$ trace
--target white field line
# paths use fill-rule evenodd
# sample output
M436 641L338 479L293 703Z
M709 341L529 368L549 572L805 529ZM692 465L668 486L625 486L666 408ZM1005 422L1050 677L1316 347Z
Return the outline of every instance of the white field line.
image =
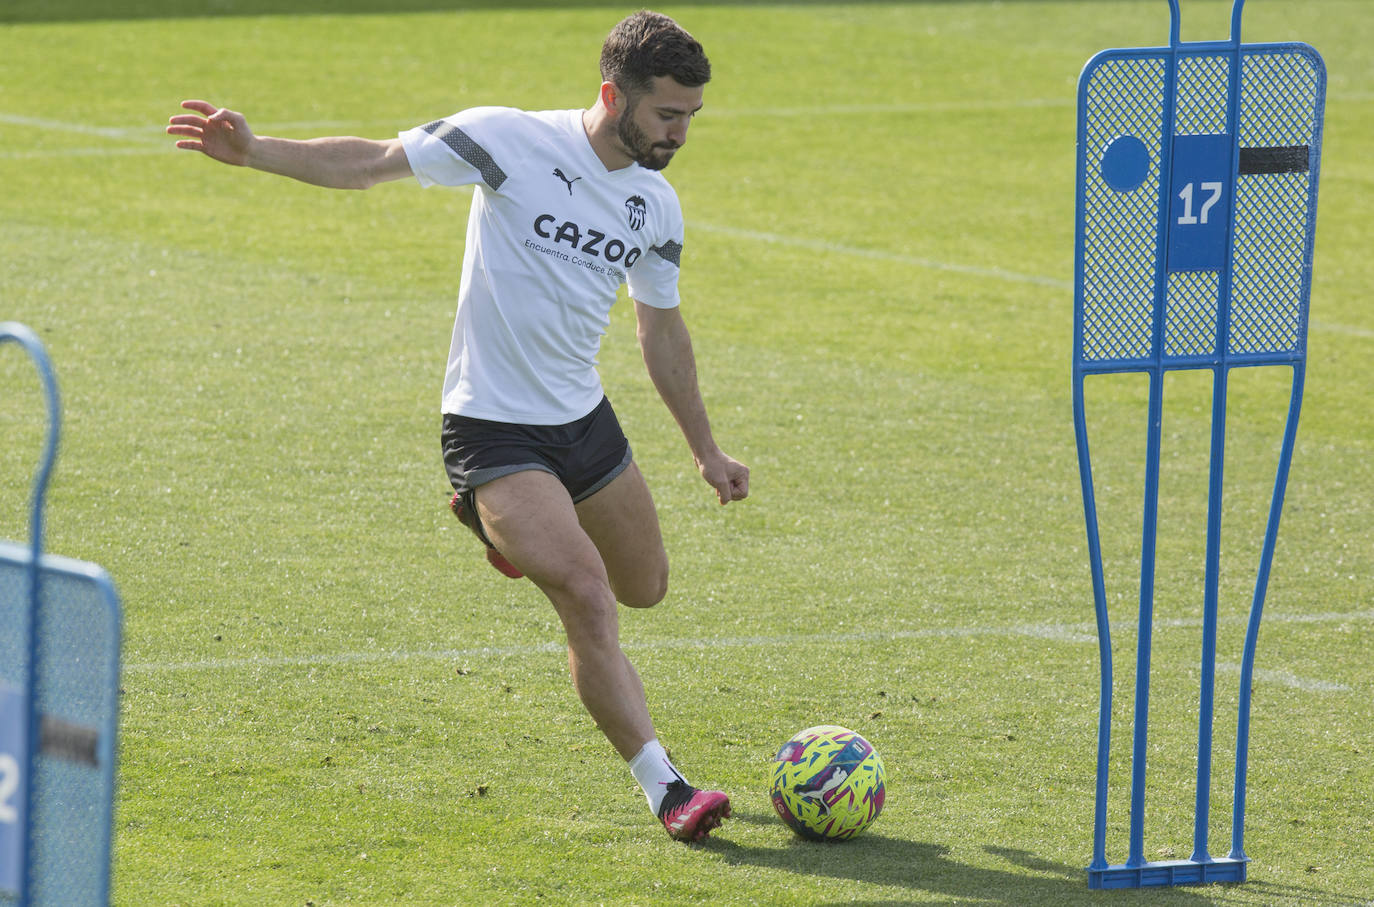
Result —
M54 120L9 113L0 111L0 124L16 126L46 131L57 131L116 140L141 140L150 135L150 127L138 127L134 128L94 126L78 121Z
M90 136L122 141L158 142L162 146L169 140L165 133L165 123L154 122L135 126L112 127L91 125L76 121L48 119L9 113L0 111L0 124L12 125L44 131L51 131ZM364 121L319 120L312 121L252 123L255 132L340 129L365 126L405 128L419 124L411 123Z
M788 107L748 108L717 108L707 105L701 116L791 117L890 114L949 114L1051 109L1077 109L1076 92L1068 92L1063 97L992 100L961 100L918 102L897 104L846 104ZM1367 103L1374 100L1374 93L1352 92L1327 96L1327 103Z
M622 648L628 650L770 648L804 645L844 644L893 640L962 638L986 636L1028 636L1078 642L1095 641L1095 637L1084 636L1077 628L1024 625L1008 627L941 628L883 633L852 633L733 637L702 639L672 639L648 642L622 641ZM125 664L124 671L159 673L185 671L288 667L331 666L361 663L387 663L424 660L490 659L533 656L565 651L565 644L551 642L523 646L350 652L322 655L209 659L186 662Z
M929 639L950 639L992 637L1025 637L1075 645L1097 644L1097 637L1092 624L1044 624L936 628L891 632L782 635L659 640L642 642L624 641L621 646L629 651L656 651L687 648L700 649L771 649ZM125 673L144 674L347 666L361 664L391 664L415 661L441 661L462 662L551 655L565 651L561 641L519 646L405 650L360 651L328 654L205 659L196 661L131 663L124 666ZM1320 679L1303 678L1281 670L1256 668L1253 679L1312 693L1350 692L1349 686ZM1374 620L1374 611L1304 615L1271 615L1269 623L1331 623L1366 622ZM1201 627L1199 618L1163 620L1157 623L1156 630ZM1218 663L1218 671L1239 674L1239 665ZM1244 624L1244 617L1223 619L1225 624Z
M1311 328L1331 333L1338 333L1366 339L1374 339L1374 329L1336 323L1314 320L1309 323Z
M1257 668L1253 670L1253 680L1313 693L1347 692L1351 689L1344 684L1321 680L1314 680L1302 678L1285 671ZM1241 665L1232 663L1217 663L1217 671L1236 675L1241 674Z
M1037 285L1067 292L1073 291L1073 283L1067 280L994 267L961 264L914 256L850 246L818 240L691 221L688 225L689 229L794 248L804 249L835 255L841 255L896 263L931 270L950 272L1017 283Z
M1017 99L981 101L945 101L892 104L850 104L786 107L750 108L703 108L702 117L813 117L925 114L940 113L945 114L996 112L1053 108L1075 109L1076 97L1069 95L1061 98Z
M123 147L107 145L10 151L0 152L0 159L6 160L117 155L163 154L176 152L173 138L165 134L165 124L157 123L127 127L111 127L90 125L80 122L33 117L0 111L0 124L48 132L56 132L135 144ZM265 134L298 131L336 131L367 126L405 128L418 124L320 120L253 124L255 129Z
M116 147L73 147L60 149L46 150L0 151L0 160L41 160L62 158L133 156L143 156L160 155L179 150L168 144L158 147L147 145Z

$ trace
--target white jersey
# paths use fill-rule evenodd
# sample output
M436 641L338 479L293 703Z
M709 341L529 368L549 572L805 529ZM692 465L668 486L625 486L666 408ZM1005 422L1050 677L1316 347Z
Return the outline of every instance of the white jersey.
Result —
M501 422L552 425L575 421L590 412L605 395L595 365L619 286L627 282L631 297L654 308L678 306L677 282L684 227L677 195L661 174L636 165L608 172L586 137L580 110L533 112L481 106L399 134L410 164L421 185L476 185L469 219L457 310L442 400L442 412Z

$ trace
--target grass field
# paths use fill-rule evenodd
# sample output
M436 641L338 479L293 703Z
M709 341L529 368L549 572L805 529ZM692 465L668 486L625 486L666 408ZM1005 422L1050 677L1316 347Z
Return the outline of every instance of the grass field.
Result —
M623 643L644 677L661 736L691 779L730 791L737 815L703 847L673 844L650 817L629 773L576 703L553 611L531 585L498 577L447 511L436 412L470 194L397 184L336 194L174 152L161 127L186 96L242 109L260 133L383 137L473 104L580 107L594 100L601 38L631 8L587 3L488 4L127 0L113 4L9 0L0 17L0 316L37 329L56 362L66 407L63 452L50 496L48 550L105 565L127 609L114 872L117 904L1127 904L1342 905L1374 902L1374 509L1374 409L1370 405L1374 19L1365 0L1250 0L1245 40L1308 40L1330 69L1306 402L1258 656L1246 839L1248 884L1147 893L1088 893L1098 666L1070 407L1075 83L1083 63L1100 48L1167 42L1165 0L861 3L672 3L664 6L705 43L716 71L688 145L669 170L689 222L681 290L718 439L754 470L750 500L718 508L640 365L629 305L615 308L601 370L659 504L674 573L670 597L655 610L623 614ZM1186 857L1191 849L1208 380L1188 373L1169 380L1146 856ZM1239 645L1280 430L1282 380L1261 372L1236 379L1225 526L1214 851L1226 851ZM1126 377L1089 384L1100 507L1119 652L1112 853L1125 859L1125 786L1144 420L1142 383ZM887 810L860 840L831 848L796 841L770 812L769 759L799 728L845 723L875 742L889 770ZM43 419L36 378L12 344L0 353L0 537L25 538L28 489ZM1183 0L1185 40L1224 36L1230 3Z

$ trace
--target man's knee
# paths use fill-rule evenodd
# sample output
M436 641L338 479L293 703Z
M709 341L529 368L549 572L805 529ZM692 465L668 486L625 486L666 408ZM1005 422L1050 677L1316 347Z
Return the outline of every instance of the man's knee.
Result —
M591 570L572 572L556 581L541 583L541 587L554 605L568 635L570 644L579 649L585 647L597 648L618 644L618 619L613 588L608 587L605 575Z
M628 607L639 608L648 608L658 604L666 597L668 586L668 569L666 561L649 569L637 571L635 576L617 582L613 579L612 584L617 600Z

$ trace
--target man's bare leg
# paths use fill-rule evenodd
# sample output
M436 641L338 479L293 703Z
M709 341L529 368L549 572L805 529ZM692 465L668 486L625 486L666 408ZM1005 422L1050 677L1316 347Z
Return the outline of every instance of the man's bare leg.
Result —
M533 469L502 477L477 489L477 508L488 536L505 557L536 584L552 602L567 633L570 671L581 701L620 755L627 761L670 836L685 841L701 840L731 814L728 797L719 791L702 791L690 786L671 763L654 734L642 681L620 647L616 599L645 608L661 600L666 591L667 565L652 499L638 469L632 466L590 498L575 506L560 482L548 473ZM614 581L607 571L608 562L614 568Z
M554 476L540 470L528 470L502 477L478 488L476 499L483 527L499 551L543 591L553 605L566 631L573 684L585 707L620 755L629 761L655 736L640 679L620 649L616 600L599 551L578 521L578 515L566 490Z

